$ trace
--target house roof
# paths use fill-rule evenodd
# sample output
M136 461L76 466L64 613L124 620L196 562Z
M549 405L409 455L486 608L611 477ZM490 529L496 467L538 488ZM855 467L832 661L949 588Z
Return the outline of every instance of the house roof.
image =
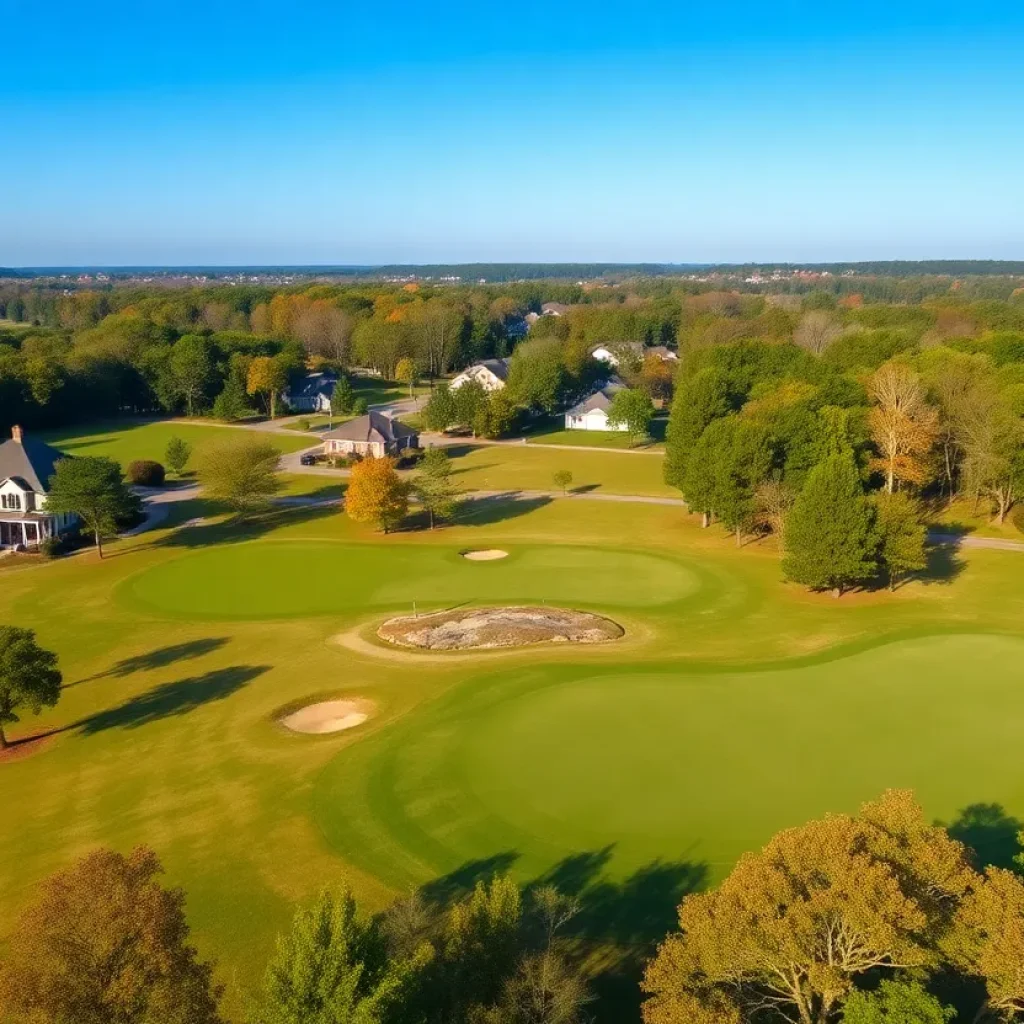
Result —
M663 345L649 347L644 354L656 355L663 360L678 361L678 354L673 350Z
M289 393L293 398L302 397L311 398L321 394L328 398L332 397L337 381L337 376L331 372L317 372L302 377L289 389Z
M382 413L372 411L367 414L349 421L323 435L325 440L342 440L390 443L397 440L417 436L416 430Z
M568 410L568 414L574 416L582 416L594 411L602 411L607 412L616 393L624 388L623 384L613 380L594 392L575 406Z
M22 437L21 441L10 439L0 445L0 483L14 477L15 482L24 489L29 489L37 493L47 493L49 479L53 475L56 462L67 457L64 453L42 442L29 437Z
M643 343L636 341L616 341L614 342L606 342L597 344L591 347L590 352L592 354L599 350L604 350L613 353L630 351L638 355L644 354L645 349Z
M570 310L570 306L566 304L554 302L542 303L542 313L554 315L562 315Z
M501 358L499 359L490 359L482 360L468 369L472 369L477 366L484 368L491 372L494 376L503 381L507 381L509 369L509 358Z

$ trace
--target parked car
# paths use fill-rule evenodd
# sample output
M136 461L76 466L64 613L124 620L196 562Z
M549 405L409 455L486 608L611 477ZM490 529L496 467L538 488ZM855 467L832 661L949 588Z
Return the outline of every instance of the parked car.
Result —
M312 453L303 453L300 458L300 464L304 466L312 466L316 464L318 460L317 454Z

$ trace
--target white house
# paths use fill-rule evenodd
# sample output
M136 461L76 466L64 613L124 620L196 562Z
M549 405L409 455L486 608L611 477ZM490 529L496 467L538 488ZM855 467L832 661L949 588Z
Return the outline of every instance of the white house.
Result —
M308 374L287 387L282 393L282 397L291 409L296 412L308 412L329 413L331 409L331 402L338 377L331 371Z
M541 308L542 316L561 316L567 314L571 307L567 304L552 302L543 303Z
M372 411L365 415L351 420L324 434L323 453L329 456L355 455L379 457L386 455L394 455L419 446L419 437L416 430L385 414Z
M639 365L647 356L654 356L666 362L678 362L678 356L674 351L663 345L646 347L642 342L625 341L600 344L592 348L590 353L593 358L606 363L611 366L618 367L624 358Z
M456 390L470 381L477 381L488 392L500 390L505 387L508 378L509 358L483 360L470 366L457 375L450 383L450 390Z
M615 426L609 425L608 412L615 394L623 389L624 385L618 381L612 381L604 385L578 404L565 413L565 428L576 430L605 431L623 431L627 429L625 422Z
M16 547L32 547L49 537L58 535L72 526L78 518L70 514L51 514L46 512L46 498L49 481L54 472L56 462L66 457L62 452L41 442L26 438L21 427L13 426L11 439L0 445L0 548Z

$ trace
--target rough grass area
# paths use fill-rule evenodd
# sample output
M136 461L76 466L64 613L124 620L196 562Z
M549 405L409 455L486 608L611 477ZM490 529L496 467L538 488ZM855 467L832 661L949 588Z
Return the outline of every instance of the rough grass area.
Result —
M610 620L594 614L566 609L524 606L443 612L424 616L408 616L389 619L378 628L378 637L402 646L435 650L458 650L524 646L543 643L599 643L623 636L622 628Z

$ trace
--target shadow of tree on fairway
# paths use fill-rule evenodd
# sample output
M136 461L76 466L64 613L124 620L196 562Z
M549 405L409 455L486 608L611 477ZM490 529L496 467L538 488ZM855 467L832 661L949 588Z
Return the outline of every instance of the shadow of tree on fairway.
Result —
M163 547L192 549L230 543L239 543L256 539L282 527L298 525L339 514L339 505L311 505L275 508L259 514L245 517L233 517L227 520L180 528L160 539L156 545Z
M599 849L571 854L524 886L527 896L543 886L553 886L576 901L580 910L559 933L575 947L575 958L585 965L596 1000L588 1009L601 1024L630 1024L640 1021L640 982L645 965L662 939L677 926L677 907L684 897L707 886L708 867L700 862L654 860L620 881L604 877L614 852L614 844ZM468 861L454 871L422 886L417 893L429 916L446 913L454 903L468 895L476 884L508 872L520 857L518 851L504 851L489 857Z
M166 718L184 715L205 704L225 699L268 670L270 666L236 666L208 672L202 675L164 684L136 696L115 707L98 713L76 724L85 736L116 728L132 729Z
M168 666L177 662L197 658L219 649L230 641L226 636L216 638L204 638L156 649L146 654L134 656L117 662L109 671L108 675L121 677L142 671L148 671Z
M1018 835L1024 830L1024 822L1006 813L1002 805L997 803L975 803L963 808L953 822L945 826L953 838L963 843L973 853L976 864L981 869L990 866L1015 870L1020 870L1014 859L1021 851Z
M925 550L927 562L925 569L911 577L926 585L948 585L954 582L966 568L966 561L959 555L960 547L957 542L938 542L932 541Z
M509 491L499 495L480 497L467 496L461 505L455 519L456 525L467 526L484 526L502 522L526 515L551 503L553 499L545 496L522 497L518 491Z

